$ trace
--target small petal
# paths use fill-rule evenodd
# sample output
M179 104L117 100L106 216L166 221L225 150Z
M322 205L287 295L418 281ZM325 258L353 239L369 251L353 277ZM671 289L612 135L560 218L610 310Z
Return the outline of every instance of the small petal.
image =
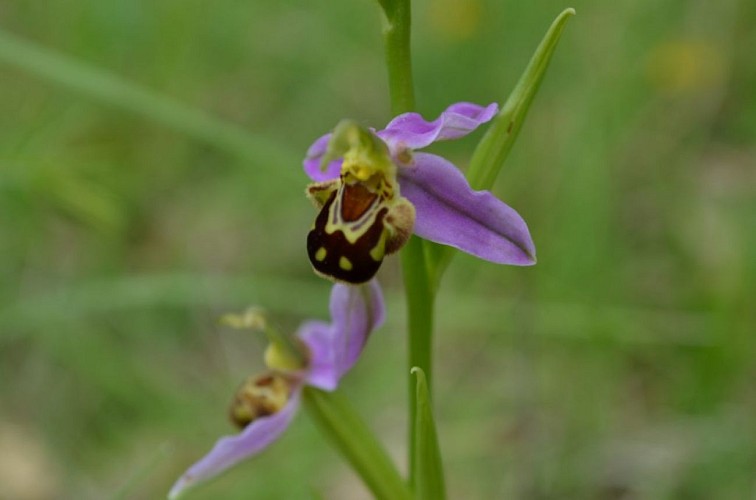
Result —
M382 325L385 317L385 310L381 288L375 279L363 285L357 286L335 285L332 292L330 307L336 336L333 343L339 347L337 362L341 376L354 365L362 351L371 332Z
M188 488L214 477L247 458L251 457L264 449L277 439L290 424L299 407L300 393L299 387L292 394L286 406L280 411L272 415L259 418L246 427L242 432L237 435L224 437L218 440L212 450L200 460L190 467L174 485L168 495L168 499L176 499Z
M385 307L384 300L381 288L377 280L374 280L362 286L363 293L369 297L368 301L370 318L371 330L379 328L382 326L385 320Z
M355 363L362 351L372 330L383 324L385 312L382 294L377 281L373 280L363 285L357 286L337 284L332 288L330 306L333 321L330 326L320 322L306 322L299 330L298 337L307 344L310 350L310 368L307 378L307 383L325 390L335 390L339 380Z
M337 355L333 340L334 332L332 325L319 321L309 321L302 324L298 330L297 337L305 343L309 350L309 366L306 378L308 384L325 390L332 391L337 387L340 375L336 367L336 359Z
M451 246L483 259L501 264L530 265L535 264L535 248L526 224L517 212L487 191L473 191L463 175L453 164L438 156L425 153L416 153L412 166L400 167L399 174L401 193L413 203L416 210L415 233L425 239Z
M321 161L327 149L332 134L328 133L315 141L309 148L305 159L303 163L305 172L313 181L320 182L334 179L339 177L342 160L334 160L329 163L325 171L321 169Z
M496 102L484 107L475 104L462 102L451 105L434 121L428 122L419 113L406 113L398 116L391 121L384 130L378 132L378 136L382 138L389 146L394 155L406 149L419 149L427 146L436 141L460 138L474 131L478 126L491 120L499 110Z

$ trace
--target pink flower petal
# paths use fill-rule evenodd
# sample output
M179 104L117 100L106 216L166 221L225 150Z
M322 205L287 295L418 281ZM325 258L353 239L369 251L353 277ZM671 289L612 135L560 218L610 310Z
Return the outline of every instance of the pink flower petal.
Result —
M220 438L210 452L188 469L178 480L171 489L168 496L169 499L176 499L188 488L214 477L240 462L257 454L274 442L289 426L299 407L301 387L296 387L292 393L288 402L280 411L272 415L260 418L252 422L239 434Z
M334 160L329 163L325 171L321 169L321 161L327 149L328 143L332 134L328 133L316 140L309 148L305 159L303 163L305 172L313 181L318 182L334 179L339 177L342 160Z
M416 210L415 233L425 239L451 246L483 259L501 264L522 265L531 265L535 263L535 248L526 223L517 212L487 191L474 191L460 171L443 157L425 153L415 153L413 165L399 167L401 194L412 202Z
M352 368L362 351L372 331L383 323L385 311L381 290L375 279L363 285L353 286L342 284L335 284L332 289L330 303L332 321L330 325L314 321L303 324L297 335L310 349L310 366L306 380L308 384L326 390L334 390L342 376Z
M478 126L491 120L498 111L498 105L493 103L485 107L470 103L462 102L451 105L434 121L428 122L419 113L406 113L398 116L391 121L384 130L378 132L378 136L384 140L394 154L406 149L415 150L425 147L437 141L460 138L474 131Z

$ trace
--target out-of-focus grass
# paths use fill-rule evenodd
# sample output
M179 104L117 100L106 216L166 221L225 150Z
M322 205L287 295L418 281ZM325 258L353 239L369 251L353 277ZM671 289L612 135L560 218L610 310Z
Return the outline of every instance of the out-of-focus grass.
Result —
M502 268L461 256L453 263L440 296L436 412L452 498L748 498L755 488L756 434L752 421L756 406L756 318L751 304L756 293L756 98L756 28L754 2L525 2L418 0L415 6L415 63L419 108L430 118L452 101L503 101L552 18L565 6L579 13L566 31L525 127L495 190L526 217L538 246L539 264L531 269ZM326 315L328 284L311 275L302 244L314 213L294 180L299 164L265 164L174 123L151 120L1 62L0 67L0 498L159 498L179 473L230 428L225 421L225 407L237 383L260 368L261 339L217 326L218 314L254 303L267 306L287 329L304 317ZM174 2L53 0L0 5L0 28L238 127L283 146L280 157L300 158L311 141L346 115L379 127L389 119L377 7L367 2ZM196 492L193 498L299 498L318 490L328 498L358 498L363 490L306 418L300 418L283 440L259 457ZM395 258L383 270L391 314L344 387L396 456L402 458L405 422L403 311ZM464 167L479 136L435 148Z

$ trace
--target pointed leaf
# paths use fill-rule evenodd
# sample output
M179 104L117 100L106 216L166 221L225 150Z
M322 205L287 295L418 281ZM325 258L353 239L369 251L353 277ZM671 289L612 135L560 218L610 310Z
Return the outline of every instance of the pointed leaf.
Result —
M428 388L424 371L415 366L410 372L417 376L416 393L416 408L414 434L414 445L416 472L414 488L416 499L421 500L443 500L446 496L443 468L431 406Z
M490 189L509 153L523 123L533 99L538 89L568 19L575 14L575 9L569 8L561 13L552 24L537 49L508 99L475 150L467 175L471 185L476 189Z
M533 99L539 87L567 21L576 11L569 7L561 13L552 24L536 50L524 72L507 100L476 148L467 171L466 176L472 188L478 190L491 188L503 165L519 133ZM434 288L438 286L439 281L455 252L450 248L425 242L428 271L431 276Z

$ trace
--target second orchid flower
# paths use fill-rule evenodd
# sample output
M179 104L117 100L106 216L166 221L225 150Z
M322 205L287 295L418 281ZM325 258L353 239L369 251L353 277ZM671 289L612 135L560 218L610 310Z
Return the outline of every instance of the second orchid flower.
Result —
M214 477L240 462L257 454L279 438L292 421L299 408L302 390L307 385L327 391L335 391L342 376L351 369L359 357L372 331L383 323L385 312L382 292L376 281L357 287L338 284L333 287L330 299L331 324L314 320L303 323L297 332L294 352L288 352L275 342L271 343L264 358L270 370L261 375L248 378L237 391L231 407L231 419L243 430L238 434L221 438L207 455L189 468L174 485L169 494L170 499L177 498L190 487ZM238 327L266 328L263 320L232 316Z

